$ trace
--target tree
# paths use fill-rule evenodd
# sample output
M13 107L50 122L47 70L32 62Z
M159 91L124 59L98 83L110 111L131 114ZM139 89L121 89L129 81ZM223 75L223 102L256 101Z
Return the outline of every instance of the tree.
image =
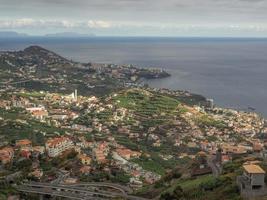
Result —
M165 200L183 200L185 196L183 189L182 190L181 186L178 185L172 192L169 191L162 194L161 193L160 199Z
M24 159L20 161L16 164L16 166L18 169L29 170L32 164L32 161L29 159Z
M77 152L73 151L72 151L67 155L67 159L72 159L76 157L77 156Z
M182 187L178 185L175 189L173 193L174 193L174 197L178 200L183 199L184 195L184 192L182 188L180 188Z

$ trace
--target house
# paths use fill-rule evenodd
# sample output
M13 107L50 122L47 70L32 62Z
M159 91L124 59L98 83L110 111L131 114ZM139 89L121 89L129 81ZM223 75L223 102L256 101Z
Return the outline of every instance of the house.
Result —
M136 178L130 178L130 187L133 188L137 189L142 187L143 186L143 182Z
M145 176L145 180L144 181L148 184L153 184L158 180L154 177L150 176Z
M89 174L91 171L91 167L89 166L82 166L79 170L80 173L85 174Z
M23 140L17 140L16 143L16 147L23 148L31 148L32 146L32 142L30 140L26 139L21 139Z
M33 148L33 152L35 152L41 155L45 153L45 147L41 146L34 146Z
M253 199L257 196L265 195L263 194L266 193L266 189L264 180L265 176L265 172L259 165L253 164L244 164L243 167L243 175L237 177L237 184L239 185L240 191L242 196L247 198L248 199Z
M194 167L191 171L191 176L194 177L203 175L212 173L212 169L208 166L207 158L207 154L205 152L201 151L199 152L198 152L195 158L196 166L197 167Z
M66 184L74 184L78 182L78 179L76 178L72 178L70 177L64 180L65 185Z
M141 153L139 152L133 151L129 149L123 148L119 148L121 149L117 149L116 151L118 155L127 160L131 159L132 158L140 157L141 155Z
M187 145L189 148L197 148L198 147L196 143L194 142L188 142Z
M34 171L29 174L29 175L39 179L43 176L43 172L42 169L35 169Z
M65 151L73 148L74 146L74 145L71 139L67 137L55 137L57 138L52 138L48 140L47 141L45 145L46 149L47 152L49 157L56 157L60 155Z
M54 120L58 120L62 121L68 119L68 115L60 114L54 114L56 115L51 115L51 118Z
M83 165L90 165L91 164L91 160L93 160L88 156L84 154L80 155L78 157L80 161Z
M0 160L2 164L6 164L11 162L14 156L14 152L13 148L9 147L6 147L0 150Z
M94 149L93 147L92 153L94 161L95 160L100 164L102 163L103 164L107 162L106 157L108 154L110 149L107 142L102 142L95 145L97 145Z
M20 155L25 158L29 159L31 155L31 152L28 150L21 150Z
M105 154L103 155L107 155L109 152L109 148L108 143L104 141L104 142L99 143L97 148Z
M45 110L35 110L37 111L33 111L32 114L33 117L39 120L43 120L48 117L48 112Z
M98 164L103 164L107 162L106 157L103 152L104 151L102 151L98 149L93 149L93 156L94 160L96 160Z
M34 112L41 111L45 110L45 107L44 106L41 106L37 107L32 107L26 108L27 111L33 113Z
M264 187L265 183L264 182L265 172L260 166L251 164L249 165L245 165L243 166L244 170L244 172L243 176L248 180L250 184L248 185L253 189L255 189Z
M232 160L230 155L222 155L222 164L224 164L231 161Z
M131 175L135 178L140 178L141 174L140 171L136 170L133 170L131 173Z
M75 130L87 132L92 132L93 130L93 129L86 126L77 124L73 124L72 126L71 124L71 128Z
M222 145L221 147L223 151L223 154L232 154L239 155L246 154L247 152L246 148L242 146L237 146L226 144Z
M253 151L259 153L262 151L263 147L261 144L262 143L256 142L254 142L253 145Z
M207 167L203 167L199 168L201 167L196 167L191 170L191 176L194 177L200 176L208 174L211 174L212 173L212 169L210 167L206 166Z

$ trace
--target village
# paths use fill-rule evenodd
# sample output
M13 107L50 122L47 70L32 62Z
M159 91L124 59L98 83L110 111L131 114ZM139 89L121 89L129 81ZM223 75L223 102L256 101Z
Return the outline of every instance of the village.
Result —
M64 164L58 163L60 168L52 171L64 170L68 169L68 175L59 180L67 183L81 181L89 175L103 171L108 174L121 173L121 182L125 181L131 188L139 188L146 184L152 184L159 180L164 173L158 173L154 170L150 170L134 161L144 158L150 159L151 155L141 147L128 148L116 140L121 135L126 136L130 141L142 143L146 136L149 145L155 148L159 148L167 142L162 135L166 128L162 123L162 133L158 135L158 125L151 127L147 130L148 136L136 130L132 133L133 127L138 127L143 131L142 121L135 120L135 113L125 107L118 106L118 100L113 103L112 98L117 98L119 94L114 94L103 100L94 96L86 97L79 95L76 89L71 95L64 95L46 92L30 93L23 91L10 93L9 100L1 99L1 109L7 111L15 109L20 109L31 118L43 124L62 129L63 133L56 132L52 133L40 132L45 139L41 142L37 142L36 138L21 138L11 141L2 135L0 154L0 159L2 164L1 171L9 175L12 163L25 162L31 160L26 177L31 177L35 180L52 181L59 178L56 172L53 176L48 165L41 162L54 162L58 158L62 158ZM184 131L184 133L176 134L178 130L171 126L165 136L173 138L172 145L178 151L169 151L169 155L161 152L158 156L163 160L195 159L198 152L202 151L209 155L216 155L218 148L222 148L221 163L231 162L234 156L256 153L263 158L267 157L266 143L262 140L255 137L257 134L266 132L263 119L252 113L246 113L210 107L207 112L216 120L220 120L223 125L212 122L210 115L206 126L200 127L195 117L201 113L206 113L205 108L196 106L191 107L183 105L186 110L179 115L184 119L177 119L176 115L171 116L174 125ZM213 172L210 167L199 166L199 169L192 169L192 176ZM92 118L84 123L83 115L90 116L91 113ZM15 119L16 123L27 123L27 120ZM1 116L1 124L5 123L5 116ZM140 93L143 89L129 89ZM112 134L115 126L118 134ZM130 121L132 125L125 125ZM178 147L183 147L183 151ZM232 136L233 132L237 135Z
M5 64L6 69L1 69L2 79L0 94L0 181L2 185L14 185L24 182L35 181L43 183L62 184L72 184L86 182L108 182L122 184L137 192L152 185L157 185L178 167L186 169L181 176L184 180L208 176L219 177L228 165L234 165L237 159L254 158L242 163L244 170L244 176L238 177L236 185L240 186L240 192L245 196L256 196L265 192L255 192L254 188L265 188L264 178L266 169L261 168L267 157L267 124L264 118L255 113L217 107L213 100L184 91L151 88L139 81L143 78L158 78L168 76L166 72L159 70L138 69L132 66L105 65L101 64L83 64L72 62L39 47L31 47L21 52L4 52L0 57ZM254 185L250 185L248 180L254 174L257 180L260 173L259 182ZM36 83L39 88L32 88ZM17 69L17 65L24 66ZM63 73L60 69L64 66Z

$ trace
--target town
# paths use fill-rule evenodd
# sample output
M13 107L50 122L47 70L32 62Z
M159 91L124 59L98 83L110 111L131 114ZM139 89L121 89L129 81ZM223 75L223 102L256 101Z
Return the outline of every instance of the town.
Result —
M141 83L140 78L161 78L166 77L167 73L161 70L144 70L130 66L126 67L109 65L74 63L39 47L32 47L20 52L9 52L1 53L0 131L0 180L3 191L3 196L10 199L19 199L21 194L19 185L32 182L58 184L73 184L99 182L121 184L131 189L133 194L147 198L156 198L150 194L159 195L162 200L172 195L166 190L168 183L167 179L171 174L173 181L177 178L179 187L185 183L192 182L203 179L216 180L231 173L233 177L228 183L237 188L241 196L248 199L266 195L265 177L267 152L267 124L265 119L258 114L217 107L212 100L184 91L176 91L151 88ZM26 199L39 199L32 194L23 193L22 199L29 195ZM184 195L185 188L174 188ZM211 186L213 191L222 185ZM158 192L152 192L154 187L158 188ZM207 192L212 191L208 188L204 188Z

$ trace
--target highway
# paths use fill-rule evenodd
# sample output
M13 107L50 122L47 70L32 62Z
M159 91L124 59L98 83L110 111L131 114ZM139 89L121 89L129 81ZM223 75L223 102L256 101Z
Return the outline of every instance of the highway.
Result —
M32 193L44 195L49 195L55 197L62 197L74 200L93 200L95 199L104 200L103 198L99 198L92 196L88 196L84 194L80 194L64 191L59 191L50 189L38 188L31 188L23 186L20 186L16 189L19 191L25 193Z
M126 193L130 193L133 191L129 188L118 184L108 183L95 183L91 182L93 183L83 183L75 184L75 187L86 187L90 186L88 187L92 186L105 187L112 188L118 190L123 193L126 194Z
M147 199L130 195L125 191L123 186L118 186L117 184L107 183L94 183L74 184L68 185L33 182L29 183L26 183L17 187L16 189L21 192L26 193L44 194L49 195L55 197L64 197L70 199L76 200L85 199L83 200L92 199L111 199L120 197L120 198L132 200L147 200Z

